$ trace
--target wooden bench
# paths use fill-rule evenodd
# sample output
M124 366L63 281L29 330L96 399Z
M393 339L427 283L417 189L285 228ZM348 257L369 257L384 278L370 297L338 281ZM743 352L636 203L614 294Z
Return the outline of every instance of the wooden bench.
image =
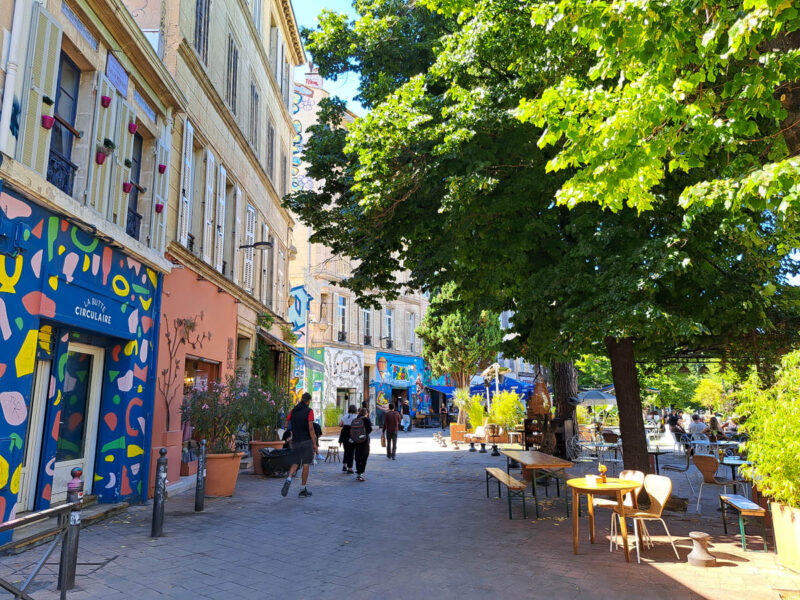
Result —
M761 518L763 543L765 552L768 551L765 522L766 514L766 510L762 507L741 495L733 495L723 494L719 496L722 515L724 531L727 535L726 508L730 507L739 513L739 522L742 550L747 552L746 543L744 517L749 516Z
M526 510L525 490L527 486L526 483L520 481L512 477L501 469L493 467L486 467L486 483L487 499L489 496L489 483L490 479L496 479L498 486L498 495L502 498L501 488L501 484L507 488L507 497L508 503L509 519L513 519L512 514L511 497L521 497L523 502L523 518L527 519Z

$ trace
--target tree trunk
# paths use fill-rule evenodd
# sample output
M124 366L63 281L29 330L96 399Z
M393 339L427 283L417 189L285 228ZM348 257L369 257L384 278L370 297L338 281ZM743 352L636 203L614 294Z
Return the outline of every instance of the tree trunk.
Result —
M566 442L573 432L577 430L575 419L575 407L570 403L569 399L578 395L577 372L572 361L558 362L554 361L552 365L552 376L554 391L554 403L556 410L556 419L560 420L556 430L556 439L555 456L567 458L567 449ZM566 430L565 423L568 419L572 421L572 426L571 430Z
M611 361L613 381L618 405L622 443L624 467L648 473L650 472L640 393L633 341L631 338L624 338L606 337L604 341Z

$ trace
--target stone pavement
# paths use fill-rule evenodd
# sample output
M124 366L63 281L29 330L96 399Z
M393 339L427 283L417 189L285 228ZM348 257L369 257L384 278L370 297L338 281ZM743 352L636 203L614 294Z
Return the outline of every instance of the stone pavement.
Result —
M314 497L298 499L299 484L294 482L287 499L278 494L283 479L265 479L243 472L233 499L207 499L205 513L193 513L193 492L178 495L167 503L164 538L149 539L151 506L132 507L124 514L81 531L79 559L83 564L78 566L77 588L68 593L69 600L114 599L413 598L457 599L503 597L534 598L749 598L778 598L781 590L800 590L800 578L777 566L774 553L741 552L734 527L723 537L719 514L710 508L704 514L666 514L682 559L677 561L657 523L650 526L657 547L644 551L641 564L625 562L621 549L610 554L607 541L609 513L598 515L598 543L590 546L584 518L579 556L572 553L571 524L565 517L563 501L552 502L536 522L531 504L525 521L516 502L513 522L508 519L506 499L486 499L483 470L486 465L504 466L505 459L434 445L430 429L400 435L397 461L388 461L375 438L364 484L341 472L341 463L313 467L309 487ZM691 545L686 535L691 529L710 532L720 566L709 569L692 568L684 561ZM0 576L20 581L42 554L43 547L0 560ZM55 599L56 564L41 573L31 592L37 600ZM686 478L674 474L679 496ZM753 535L749 547L756 548L761 538Z

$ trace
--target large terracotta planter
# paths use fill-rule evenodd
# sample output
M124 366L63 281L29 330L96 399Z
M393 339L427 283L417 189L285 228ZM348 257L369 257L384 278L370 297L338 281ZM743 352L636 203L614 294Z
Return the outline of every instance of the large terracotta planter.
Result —
M774 502L770 502L770 507L777 554L779 563L783 566L795 572L800 572L800 509Z
M205 495L213 497L229 497L233 495L238 477L243 451L238 453L212 454L207 454L207 471L205 487Z
M281 449L284 445L283 441L277 440L279 441L250 441L250 448L253 459L253 463L254 473L257 475L263 475L263 472L261 464L261 457L259 451L262 448L268 448Z

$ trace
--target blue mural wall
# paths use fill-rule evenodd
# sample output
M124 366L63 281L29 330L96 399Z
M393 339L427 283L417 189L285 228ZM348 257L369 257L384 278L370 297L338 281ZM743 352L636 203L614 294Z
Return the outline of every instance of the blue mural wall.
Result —
M431 400L425 386L430 385L430 373L421 357L405 356L380 352L376 352L376 370L375 377L370 385L376 389L376 408L385 412L392 397L392 389L407 389L411 408L416 412L427 414L431 408Z
M94 473L94 492L102 502L143 499L143 481L147 474L150 419L153 404L158 316L161 288L161 275L61 217L24 198L0 183L0 291L0 406L4 417L0 422L0 515L4 521L12 517L20 483L20 470L37 359L51 361L40 465L36 488L36 510L49 507L55 461L69 454L71 431L60 432L63 410L67 428L80 426L78 412L71 405L84 383L85 369L66 349L71 340L105 348Z

